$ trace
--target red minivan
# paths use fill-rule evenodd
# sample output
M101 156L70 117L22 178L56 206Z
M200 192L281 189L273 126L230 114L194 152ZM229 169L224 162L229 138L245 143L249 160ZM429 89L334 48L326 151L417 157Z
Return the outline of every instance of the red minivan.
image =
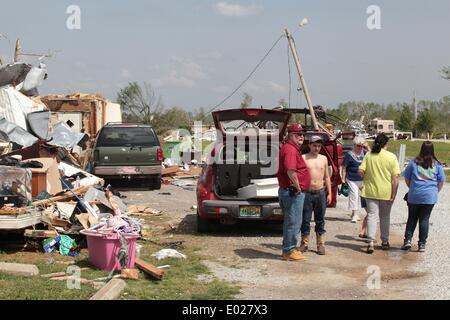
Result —
M269 196L254 198L243 197L239 193L239 189L252 185L252 180L269 179L264 181L275 181L278 166L279 148L285 136L286 128L293 114L281 110L271 109L255 109L232 109L214 112L212 114L217 132L217 139L198 180L197 189L197 232L205 232L210 230L213 223L232 224L240 220L262 220L283 221L283 215L278 200L277 194L273 192ZM332 184L333 200L329 207L336 207L337 186L341 183L339 168L342 150L336 140L331 138L327 133L308 129L305 134L305 142L302 148L302 153L308 152L308 139L312 134L323 136L324 146L321 152L328 158Z

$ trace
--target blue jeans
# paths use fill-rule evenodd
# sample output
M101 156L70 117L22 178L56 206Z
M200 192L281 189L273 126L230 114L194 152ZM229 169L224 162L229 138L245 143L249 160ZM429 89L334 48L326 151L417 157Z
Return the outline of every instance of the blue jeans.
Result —
M301 230L302 235L310 235L310 225L312 218L312 214L314 211L315 228L315 232L321 235L326 232L325 227L326 196L326 191L322 191L317 193L311 193L307 192L305 196L303 211L303 219L302 223Z
M296 195L291 197L288 189L284 188L279 188L278 192L280 205L284 216L283 227L283 236L282 249L283 253L287 253L291 251L296 248L298 240L298 235L300 231L302 219L303 206L305 195L304 193L300 193Z
M434 204L414 204L408 203L408 218L406 226L405 235L405 241L411 241L418 221L419 221L419 244L425 245L428 236L429 224L429 220Z

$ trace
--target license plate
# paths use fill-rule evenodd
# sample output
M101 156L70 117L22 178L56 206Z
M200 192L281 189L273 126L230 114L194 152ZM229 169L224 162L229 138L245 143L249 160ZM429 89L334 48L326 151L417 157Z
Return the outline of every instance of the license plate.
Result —
M261 215L261 207L259 206L240 206L240 210L239 213L240 217L260 217Z
M137 174L139 173L139 169L135 167L125 167L121 168L118 172L120 174Z

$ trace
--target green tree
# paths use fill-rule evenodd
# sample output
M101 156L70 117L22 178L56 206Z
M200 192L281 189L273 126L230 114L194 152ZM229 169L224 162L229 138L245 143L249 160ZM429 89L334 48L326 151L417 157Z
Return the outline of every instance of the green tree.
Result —
M400 131L411 131L413 127L413 115L410 108L407 104L403 104L402 111L399 118L398 123L398 127Z
M118 92L117 97L117 101L122 107L124 114L124 119L132 121L137 121L141 123L152 124L154 123L152 121L157 114L161 112L164 108L160 98L150 84L144 83L142 88L137 82L132 82Z
M244 92L243 96L245 97L241 103L240 108L244 109L249 108L252 106L252 100L253 100L252 96L247 93Z
M158 134L160 135L164 133L169 130L178 129L185 129L191 131L193 124L193 119L192 114L178 107L174 106L164 112L156 113L153 123L154 122L153 126Z
M443 67L441 71L441 75L444 79L449 80L450 80L450 66L446 66L448 67Z
M427 107L419 113L415 126L419 133L420 133L424 134L429 133L432 137L435 126L435 120L434 120L430 111Z

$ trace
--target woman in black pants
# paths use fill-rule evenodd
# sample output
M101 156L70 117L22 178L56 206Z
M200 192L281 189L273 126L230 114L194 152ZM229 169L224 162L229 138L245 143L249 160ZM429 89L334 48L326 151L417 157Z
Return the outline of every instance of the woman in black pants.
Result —
M419 233L418 252L424 252L429 228L429 219L434 205L437 201L438 193L442 189L445 178L443 167L434 155L434 147L431 141L425 141L422 145L419 155L414 159L410 161L404 173L405 181L410 190L407 195L408 211L408 218L405 233L404 244L401 249L408 250L411 248L412 237L418 221L419 223Z

